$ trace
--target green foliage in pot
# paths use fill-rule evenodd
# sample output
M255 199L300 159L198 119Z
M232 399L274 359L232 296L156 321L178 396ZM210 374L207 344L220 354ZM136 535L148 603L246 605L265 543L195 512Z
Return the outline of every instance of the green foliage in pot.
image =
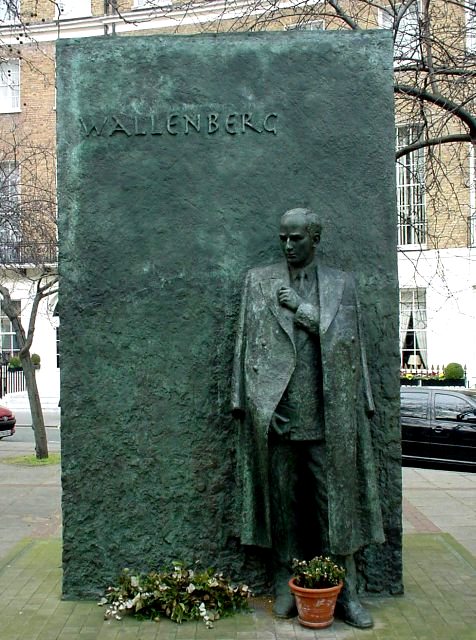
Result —
M213 627L213 622L223 616L248 608L248 599L252 595L247 585L233 585L220 573L216 573L212 568L200 571L177 562L171 570L141 574L124 569L118 580L117 586L110 586L98 605L107 605L105 619L115 618L120 620L126 613L154 619L164 616L180 624L185 620L203 619L207 627Z
M18 369L22 368L21 361L19 357L17 356L13 356L9 359L8 364L8 368L11 369Z
M35 353L34 352L31 356L31 361L34 366L39 366L41 362L41 359L39 355Z
M452 362L444 367L444 379L463 379L465 376L464 369L461 364Z
M345 569L336 563L328 557L322 556L317 556L308 561L295 559L292 563L293 575L296 585L303 588L316 589L333 587L338 585L345 578Z

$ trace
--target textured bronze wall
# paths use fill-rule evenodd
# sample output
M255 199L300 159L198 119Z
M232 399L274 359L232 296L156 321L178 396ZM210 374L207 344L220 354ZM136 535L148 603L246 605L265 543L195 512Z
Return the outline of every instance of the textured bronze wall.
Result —
M401 587L400 468L399 464L397 302L391 38L388 33L293 32L181 37L94 38L58 43L58 151L61 281L63 502L64 520L64 595L81 596L99 592L123 566L148 568L172 559L199 559L262 587L266 580L266 554L249 554L238 545L234 465L234 427L229 414L230 366L239 293L246 269L280 259L277 231L280 214L295 206L309 206L322 213L324 228L320 249L327 264L356 272L363 308L371 375L378 410L373 427L388 544L364 553L362 571L368 589L398 592Z

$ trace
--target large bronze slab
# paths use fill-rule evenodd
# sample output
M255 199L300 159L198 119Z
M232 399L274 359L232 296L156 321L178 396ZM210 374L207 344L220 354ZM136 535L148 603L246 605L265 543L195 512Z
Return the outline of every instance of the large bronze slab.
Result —
M370 373L377 411L372 423L387 543L367 550L362 558L362 575L369 590L398 592L401 588L400 460L399 456L396 231L391 37L388 33L293 32L180 37L92 38L58 43L58 163L61 275L61 333L64 550L64 596L73 597L97 593L123 566L148 568L172 559L201 560L261 587L266 583L266 552L251 553L238 543L238 501L235 478L235 426L229 413L232 354L241 285L247 268L274 263L281 258L277 232L281 214L293 207L311 207L322 215L324 229L319 250L327 265L356 273L362 306Z

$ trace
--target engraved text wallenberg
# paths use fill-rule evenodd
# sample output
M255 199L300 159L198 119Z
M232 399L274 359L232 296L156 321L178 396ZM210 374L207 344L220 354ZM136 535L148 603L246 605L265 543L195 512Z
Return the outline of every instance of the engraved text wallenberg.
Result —
M126 136L165 135L176 136L194 134L201 134L210 135L224 133L230 135L243 134L251 132L257 134L269 134L278 135L278 114L274 112L259 114L248 112L230 112L224 113L208 111L206 112L193 112L181 113L177 112L163 113L155 113L147 115L132 115L122 114L80 117L79 121L82 133L85 137L100 136L108 137L118 134L122 134Z

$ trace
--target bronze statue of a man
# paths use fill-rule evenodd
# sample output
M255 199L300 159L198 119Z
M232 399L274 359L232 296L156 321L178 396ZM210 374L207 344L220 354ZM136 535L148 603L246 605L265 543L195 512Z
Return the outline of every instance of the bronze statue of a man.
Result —
M336 611L347 623L362 628L373 626L372 618L357 598L354 553L367 544L384 542L384 537L368 416L374 411L354 280L351 274L321 265L315 253L322 233L318 215L307 209L298 208L286 212L282 217L279 236L286 262L249 270L244 287L234 361L232 404L234 415L241 419L238 455L242 488L241 540L243 544L271 548L274 562L275 614L281 618L295 615L294 602L287 586L292 558L328 553L346 567L346 581ZM300 498L297 490L304 477L313 500L304 517L317 533L308 541L304 552L302 529L297 526Z

